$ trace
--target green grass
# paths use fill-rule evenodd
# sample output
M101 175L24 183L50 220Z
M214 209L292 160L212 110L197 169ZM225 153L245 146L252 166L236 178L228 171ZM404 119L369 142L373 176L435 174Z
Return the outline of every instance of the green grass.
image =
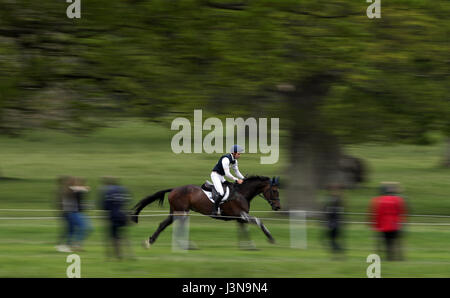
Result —
M88 238L84 252L79 252L82 262L82 277L251 277L365 277L367 266L366 259L369 254L376 253L373 234L363 225L352 225L346 228L345 243L347 249L345 259L334 260L322 241L322 228L313 222L308 225L308 246L306 250L290 248L288 224L282 221L266 221L266 224L277 239L276 245L268 244L262 234L256 227L251 227L250 232L255 243L260 250L256 251L238 250L235 224L217 222L207 218L192 217L190 221L190 238L199 246L200 250L184 252L172 252L171 245L172 227L166 230L149 251L141 247L142 240L156 229L159 222L158 218L144 219L139 225L129 228L129 235L136 260L115 261L106 259L103 238L103 222L94 220L95 231ZM0 246L0 277L65 277L67 265L65 258L67 254L55 252L53 247L59 222L52 220L28 222L1 221L2 239ZM448 252L450 232L448 228L437 228L421 227L408 230L404 240L406 261L400 262L382 262L382 277L450 277L450 258Z
M105 254L103 221L92 219L94 230L87 240L84 252L80 252L83 277L366 277L366 257L375 250L374 233L365 224L348 224L345 230L346 257L342 260L334 260L323 242L323 228L316 222L308 222L308 250L290 248L289 221L283 215L254 213L265 218L265 223L277 240L275 245L269 244L256 226L249 227L251 235L260 251L245 251L237 249L236 224L216 221L205 217L192 216L190 220L190 237L202 249L188 252L172 252L171 246L172 226L163 232L154 246L148 251L141 247L142 240L152 234L163 217L143 217L139 224L131 226L128 231L136 259L120 261L106 260ZM218 156L214 154L173 154L170 147L171 138L174 133L167 127L133 121L100 130L89 136L74 136L48 131L33 132L19 138L0 137L0 170L5 179L0 179L0 209L55 209L56 176L67 174L85 177L93 190L88 198L95 207L99 177L106 175L117 175L132 192L135 201L158 190L182 184L199 184L209 177L209 173ZM450 215L450 187L449 170L437 167L443 148L440 143L432 146L398 145L394 146L366 145L348 147L349 152L367 160L370 166L370 181L362 188L345 192L347 212L366 212L369 198L374 197L379 181L398 181L402 183L412 213ZM54 247L60 228L60 220L48 219L32 220L0 219L0 277L65 277L67 254L55 252ZM382 257L382 277L450 277L450 226L407 225L405 241L406 262L384 262ZM270 176L281 175L288 160L282 150L279 163L272 165L261 165L257 154L248 154L240 163L242 172ZM12 217L57 216L56 212L49 211L41 212L0 210L0 218ZM450 218L410 218L414 222L450 223ZM269 210L267 203L257 198L252 205L252 210ZM355 222L366 221L365 216L354 215L347 218ZM146 210L167 210L167 203L162 208L152 204ZM89 215L99 215L93 211L89 211Z

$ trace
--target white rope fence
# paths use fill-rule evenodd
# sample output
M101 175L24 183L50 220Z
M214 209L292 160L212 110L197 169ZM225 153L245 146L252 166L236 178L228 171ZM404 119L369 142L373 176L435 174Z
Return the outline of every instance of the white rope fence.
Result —
M33 216L29 217L0 217L0 220L54 220L61 219L61 216ZM273 213L278 214L289 213L298 213L314 215L315 214L325 214L328 212L314 211L267 211L257 210L250 213ZM149 210L145 211L142 211L139 217L156 217L167 216L171 215L167 211L157 210ZM44 209L0 209L0 212L61 212L60 210ZM439 226L450 226L450 223L415 222L411 223L405 222L404 225ZM299 220L290 218L281 218L261 217L260 219L267 221L291 221L305 222L304 218ZM445 218L450 218L450 216L444 215L424 215L413 214L406 217ZM341 221L345 224L371 224L371 222L365 221ZM361 215L368 216L370 213L341 212L340 214L347 215ZM89 218L94 219L102 219L109 218L106 216L96 216L90 215ZM239 219L242 217L230 216L216 216L220 218ZM209 217L209 215L205 215L193 213L186 216ZM318 219L308 219L307 222L326 222L326 221ZM90 212L106 212L103 210L87 210ZM141 214L143 213L157 213L155 214Z
M269 210L252 210L251 213L276 213L280 214L282 213L305 212L311 214L325 214L328 212L320 211L298 211L294 210L290 211L285 211L281 210L277 211ZM0 212L61 212L61 210L53 209L0 209ZM406 217L420 217L441 218L450 218L450 215L425 214L407 214ZM350 215L370 215L373 213L355 212L339 212L339 214ZM168 211L162 210L144 210L140 213L164 213ZM86 210L89 212L105 212L105 210L91 209L93 210Z

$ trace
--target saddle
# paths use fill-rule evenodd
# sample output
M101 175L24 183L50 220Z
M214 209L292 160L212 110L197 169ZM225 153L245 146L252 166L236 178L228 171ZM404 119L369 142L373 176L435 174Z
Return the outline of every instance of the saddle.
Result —
M206 181L201 187L203 191L209 200L213 203L214 203L214 201L212 197L213 196L212 192L214 188L214 186L210 181ZM233 184L227 181L226 181L222 183L223 188L225 192L225 193L221 201L221 204L228 200L231 193L232 188Z
M213 183L207 180L202 186L201 184L201 188L206 191L211 192L213 192L212 191L214 187ZM229 186L231 190L231 188L233 184L231 183L232 182L226 181L222 183L223 189L225 190L227 186Z

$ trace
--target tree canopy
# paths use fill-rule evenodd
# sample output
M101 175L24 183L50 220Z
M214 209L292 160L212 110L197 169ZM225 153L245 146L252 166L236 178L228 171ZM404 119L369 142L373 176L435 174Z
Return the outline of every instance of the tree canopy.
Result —
M105 119L131 116L156 121L181 113L192 114L192 110L199 107L217 115L279 117L281 128L290 133L291 176L305 178L295 189L304 189L304 197L313 197L315 176L322 177L313 162L338 151L339 145L372 141L430 143L430 133L438 132L450 137L449 64L449 25L450 3L444 0L394 0L382 3L382 18L370 20L366 14L367 2L360 0L295 1L291 0L160 0L82 1L81 19L66 18L67 4L50 0L32 1L0 1L0 133L14 134L31 127L44 127L74 131L85 131L100 126Z
M82 1L82 19L68 19L65 14L67 4L46 0L37 2L1 0L2 8L0 19L1 83L0 127L4 133L36 125L70 129L95 127L101 115L137 115L153 120L169 112L189 111L200 105L215 112L256 113L269 110L297 121L297 112L292 109L293 102L286 99L277 88L280 84L291 84L296 90L309 88L312 81L328 78L328 91L320 101L317 122L345 142L355 142L371 140L411 140L415 142L427 142L427 134L435 129L449 133L448 69L449 65L448 20L449 6L447 1L406 1L397 0L382 4L382 19L369 19L365 12L368 4L363 1L217 1L195 0L173 1ZM290 126L287 118L282 124Z

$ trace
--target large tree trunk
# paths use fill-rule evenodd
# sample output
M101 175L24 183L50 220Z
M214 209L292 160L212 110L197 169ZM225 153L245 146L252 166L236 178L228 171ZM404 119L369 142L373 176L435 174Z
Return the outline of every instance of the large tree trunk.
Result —
M319 207L316 198L318 189L324 186L334 179L337 168L339 153L338 146L335 138L320 129L320 120L319 107L326 95L335 77L328 74L319 74L313 76L292 88L283 88L282 92L286 95L289 103L286 114L289 118L290 143L289 145L290 163L286 171L287 177L286 197L287 197L286 207L290 210L315 210Z
M342 174L339 168L340 151L339 146L334 137L323 132L315 131L306 136L301 137L293 131L294 136L291 141L290 152L290 163L287 170L289 181L286 192L288 200L287 208L290 210L294 209L299 210L317 210L319 207L317 203L317 191L324 188L333 183L342 184Z
M315 202L317 187L316 180L316 173L314 163L314 150L312 144L305 138L301 139L293 138L291 147L290 148L290 163L287 170L288 183L286 191L287 203L287 208L290 210L312 210L316 209Z

